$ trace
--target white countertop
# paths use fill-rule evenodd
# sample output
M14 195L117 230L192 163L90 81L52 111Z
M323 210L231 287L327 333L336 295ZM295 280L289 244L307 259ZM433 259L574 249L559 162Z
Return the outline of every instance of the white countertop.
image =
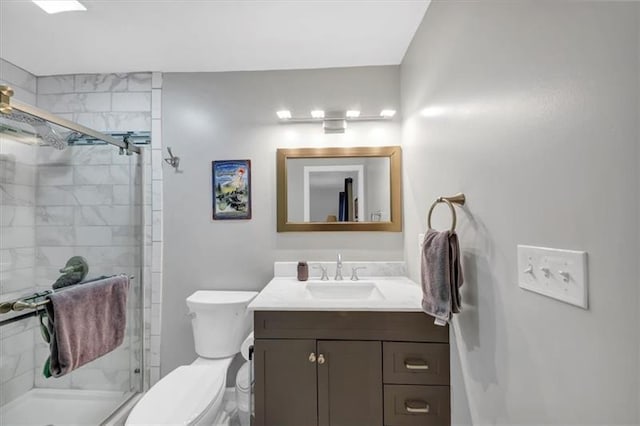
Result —
M421 286L406 277L400 276L384 276L382 277L363 277L358 281L353 282L348 279L341 281L326 281L312 280L305 282L300 282L294 277L275 277L268 284L249 305L248 309L254 311L389 311L422 312L421 303L422 295ZM312 297L307 288L308 282L313 286L329 285L334 286L347 285L360 282L364 284L373 282L381 294L379 298L345 299L321 299Z

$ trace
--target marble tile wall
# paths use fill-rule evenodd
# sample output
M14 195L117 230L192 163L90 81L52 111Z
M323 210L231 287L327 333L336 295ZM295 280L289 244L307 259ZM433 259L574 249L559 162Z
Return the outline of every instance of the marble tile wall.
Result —
M5 84L10 86L14 91L14 97L24 102L32 105L36 105L37 81L36 76L24 70L1 58L0 59L0 84Z
M162 128L161 124L162 114L161 102L162 98L162 74L158 72L152 73L151 110L152 120L151 181L151 200L152 220L145 229L145 236L150 234L152 247L145 246L150 250L151 255L150 264L150 273L146 274L151 278L150 307L148 314L150 321L150 327L147 334L150 340L146 346L149 350L147 364L150 368L150 385L156 384L160 377L160 356L161 310L163 278L162 270L163 256L163 220L162 209L163 179Z
M50 112L99 131L117 131L128 130L151 131L151 89L152 77L151 73L134 73L130 74L90 74L37 77L37 106Z
M36 147L22 144L0 135L0 300L10 300L33 291L35 276L35 231ZM4 405L32 388L34 383L34 333L36 322L34 318L14 323L0 328L0 405ZM0 84L9 84L14 90L16 99L30 103L35 103L36 95L36 77L12 64L0 59Z
M76 147L60 152L42 150L39 159L39 186L36 198L38 209L36 213L39 273L46 276L54 271L53 263L63 261L76 249L85 252L90 264L107 271L110 266L114 274L142 264L143 304L142 312L145 333L143 353L146 369L143 373L145 389L159 378L159 354L160 306L162 281L161 256L161 198L156 193L162 189L160 131L160 112L154 100L161 95L162 77L160 73L132 73L124 74L52 76L37 78L38 106L58 115L100 131L152 131L152 146L144 146L139 176L140 202L134 202L136 187L128 180L135 174L126 156L119 156L115 147ZM91 377L104 386L116 388L126 383L126 375L108 356L72 374L62 387L91 388ZM124 363L124 355L114 352L113 357ZM36 386L48 386L40 380L36 377ZM135 251L141 242L143 251ZM135 347L137 342L132 340L131 345Z
M38 148L38 160L35 203L36 281L39 290L49 289L59 275L58 271L70 257L78 255L85 257L90 267L88 278L123 273L134 275L129 298L127 333L123 345L114 351L83 367L61 378L44 378L41 371L49 352L48 345L35 332L35 387L52 388L130 391L130 379L140 375L134 371L141 361L142 326L133 319L142 315L140 271L142 266L143 219L142 176L143 161L139 156L119 155L117 148L109 145L92 146L72 146L61 152L49 147Z
M130 357L144 358L143 389L159 380L160 362L160 323L162 280L162 214L161 73L145 73L35 77L0 58L0 83L8 83L15 89L16 98L100 131L152 131L152 145L143 148L143 156L119 156L116 148L105 146L73 147L60 151L44 147L33 148L11 142L17 152L8 158L2 150L0 177L2 241L0 249L0 293L11 291L21 295L43 287L50 287L52 278L58 276L57 269L72 255L81 254L88 258L93 274L129 273L136 276L142 268L142 308L131 306L131 314L144 317L139 326L146 332L141 351L135 338L128 339L122 349L102 358L62 379L46 380L41 375L41 362L47 353L34 321L22 321L0 329L2 359L0 363L0 377L2 381L1 404L13 399L33 387L127 390L131 379L138 379L129 367L136 363ZM131 336L140 336L142 330L131 329Z
M361 268L358 273L358 277L364 277L407 276L406 263L403 261L342 261L342 274L344 279L347 280L351 277L352 272L352 268ZM311 269L309 273L309 279L319 279L321 275L320 269L313 267L321 265L326 268L329 279L333 280L336 270L336 262L319 261L307 260L308 264ZM293 277L297 276L297 262L278 261L280 262L274 262L274 277Z

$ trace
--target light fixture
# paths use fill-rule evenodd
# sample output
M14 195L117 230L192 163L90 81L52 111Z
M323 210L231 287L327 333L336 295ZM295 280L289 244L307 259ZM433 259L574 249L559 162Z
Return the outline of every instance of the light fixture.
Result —
M345 133L346 127L347 127L347 123L345 119L333 119L329 120L323 120L323 129L325 134L330 134Z
M77 11L87 11L86 7L78 1L74 0L32 0L33 2L47 13L50 14L54 14L62 12Z
M279 110L281 111L277 111L276 113L279 119L283 120L287 120L292 118L291 112L288 110Z
M310 115L300 116L293 116L290 110L285 110L277 111L277 116L279 117L281 124L307 123L322 122L324 133L345 133L348 121L359 122L372 121L384 121L388 120L394 116L397 111L389 109L383 109L379 115L362 115L360 110L335 110L325 111L320 109L310 110Z

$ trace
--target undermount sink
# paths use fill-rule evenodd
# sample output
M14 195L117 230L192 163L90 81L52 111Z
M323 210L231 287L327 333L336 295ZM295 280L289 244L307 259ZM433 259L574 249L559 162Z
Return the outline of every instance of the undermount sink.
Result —
M315 299L348 300L358 299L363 300L384 300L385 298L374 282L370 281L343 281L337 282L315 281L311 281L306 284L306 291L309 297Z

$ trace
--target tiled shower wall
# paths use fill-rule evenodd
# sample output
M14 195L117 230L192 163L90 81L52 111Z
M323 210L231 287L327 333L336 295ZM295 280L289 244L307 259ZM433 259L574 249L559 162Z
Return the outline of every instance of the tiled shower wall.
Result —
M145 333L144 352L146 370L145 375L145 388L159 379L160 308L162 280L161 257L162 232L161 199L162 184L161 119L160 102L162 79L161 73L132 73L128 74L91 74L43 77L37 78L37 102L39 107L75 122L100 131L152 131L152 145L143 146L143 171L142 175L143 189L143 258L144 320ZM116 147L108 147L111 153L110 157L105 150L85 151L72 164L75 185L80 184L99 185L95 189L104 196L102 211L90 208L84 217L103 218L103 226L112 227L112 237L124 237L125 230L118 227L118 215L124 214L121 203L127 196L125 187L118 179L123 178L123 171L119 165L126 160L118 155ZM87 237L98 239L106 237L105 231L94 230L94 234ZM108 202L112 190L113 203Z
M36 148L0 137L0 299L5 300L33 292L35 288L35 204L36 182ZM0 406L12 400L32 388L34 383L34 334L36 322L33 317L0 328ZM14 90L16 99L33 104L36 100L36 77L25 71L5 61L0 58L0 84L9 84Z
M1 295L11 290L23 295L33 291L35 282L50 285L51 274L76 249L88 256L94 272L112 273L133 271L136 262L142 261L143 270L145 346L145 388L159 379L160 309L162 281L162 182L161 121L160 102L162 79L161 73L56 76L38 78L0 59L0 79L14 87L16 98L100 131L129 130L152 130L152 146L143 147L142 180L143 189L142 205L135 207L128 180L135 175L135 166L129 166L129 157L118 155L117 148L109 146L77 147L55 152L49 148L35 148L13 143L2 146L17 146L18 154L1 152L0 195L4 198L1 219L3 239L0 266ZM16 322L0 329L1 358L2 404L13 399L34 386L92 388L98 383L103 388L116 389L126 381L124 367L129 365L123 351L103 360L57 383L41 380L40 362L34 363L34 345L42 345L33 320ZM142 235L144 251L137 261L132 244L136 233ZM142 208L143 224L125 223L125 216ZM35 359L43 357L42 348Z
M73 146L61 151L48 147L38 148L35 225L36 255L36 282L40 291L51 288L52 283L59 275L58 271L72 256L83 256L90 266L88 278L124 273L135 277L130 290L127 330L123 344L114 351L60 378L45 378L42 374L43 363L49 352L48 344L36 332L35 387L42 388L83 389L96 390L129 391L130 379L137 380L140 376L134 370L141 365L141 325L133 319L141 317L140 300L142 296L139 285L142 254L142 166L138 156L119 155L117 148L109 145L93 146Z
M151 252L151 260L145 259L146 271L151 266L151 274L146 272L146 276L151 278L151 296L149 312L150 316L149 329L145 335L151 340L144 346L149 349L149 355L147 359L150 372L150 385L155 384L160 378L160 346L161 324L161 308L163 281L163 272L162 268L163 260L163 175L162 112L162 74L155 71L152 75L151 118L152 128L151 173L152 196L151 205L152 222L145 222L151 225L151 233L152 247L145 245L146 249Z

